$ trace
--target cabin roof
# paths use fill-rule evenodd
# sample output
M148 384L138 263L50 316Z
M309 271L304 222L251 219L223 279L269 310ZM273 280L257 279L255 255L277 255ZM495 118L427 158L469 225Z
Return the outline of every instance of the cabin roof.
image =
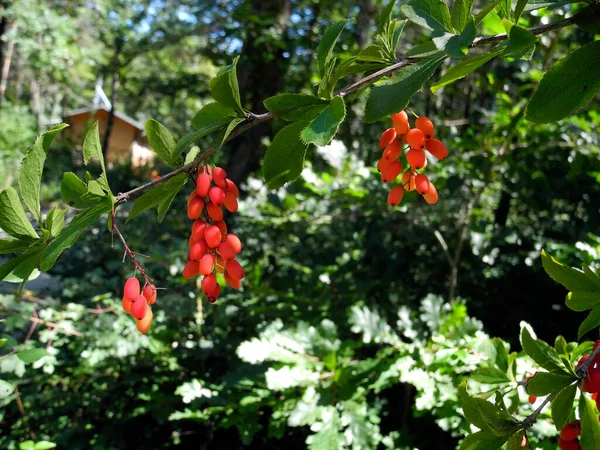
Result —
M109 109L104 106L93 106L95 107L82 108L70 111L63 118L67 119L74 116L83 114L87 113L92 114L97 111L104 111L109 112ZM117 111L113 114L119 119L129 124L140 131L144 131L144 125L128 116Z

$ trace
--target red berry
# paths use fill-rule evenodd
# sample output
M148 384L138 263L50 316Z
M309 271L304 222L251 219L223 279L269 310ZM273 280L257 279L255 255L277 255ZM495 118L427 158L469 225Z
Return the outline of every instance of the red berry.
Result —
M204 207L204 200L200 197L195 197L189 202L187 210L188 217L193 220L198 219L200 216Z
M136 326L139 332L143 334L146 334L150 330L153 318L153 314L151 309L152 308L148 307L145 315L141 320L137 320L136 322Z
M221 241L221 231L216 225L212 225L206 228L205 235L205 239L207 243L209 248L214 248L218 247Z
M231 287L236 289L241 287L241 279L237 279L233 277L227 272L225 272L224 275L225 280L227 284Z
M430 187L430 182L428 178L425 174L418 174L415 178L415 182L416 188L418 193L422 195L426 194L429 191Z
M139 295L137 299L132 302L131 311L132 316L137 319L143 319L146 314L148 307L147 300L143 295Z
M213 225L217 226L221 232L221 241L224 241L226 238L228 229L226 223L223 221L216 221L218 222L214 222Z
M406 191L412 191L416 189L415 175L413 174L411 169L408 169L403 173L402 178L402 185Z
M214 273L210 273L212 274L207 275L203 278L201 288L202 286L202 291L207 295L212 293L217 285L217 281L216 276Z
M580 424L579 420L574 420L563 427L560 433L560 438L566 441L570 441L574 440L579 436L580 432Z
M578 440L566 441L562 439L559 439L558 444L559 448L562 450L582 450L581 444L580 444Z
M226 178L227 186L226 191L231 193L237 198L239 195L239 190L236 184L231 180L227 178L227 180Z
M390 128L386 130L385 130L382 134L379 141L379 148L383 149L384 148L386 147L395 140L396 136L396 132L394 128Z
M218 248L218 253L222 256L225 261L230 261L235 259L236 253L232 247L231 246L231 245L226 242L221 242L221 243Z
M385 151L384 154L378 162L376 167L379 172L382 173L385 171L385 170L389 165L391 161L385 159Z
M149 304L150 305L154 304L156 300L157 295L156 288L153 284L148 284L150 285L146 285L143 289L142 294L147 300Z
M584 392L592 393L600 391L600 370L594 367L588 366L588 372L587 376L584 380L583 387Z
M208 214L212 220L217 221L222 221L223 219L223 212L220 206L218 206L211 202L209 202L206 206Z
M530 395L529 396L528 401L530 404L534 404L536 402L537 398L536 396Z
M386 168L382 172L381 177L382 181L386 182L390 182L394 180L401 173L403 169L402 164L398 161L393 161L388 164Z
M239 263L238 261L234 260L232 261L228 261L225 266L226 272L230 274L234 279L238 279L239 280L243 278L245 274L245 273L242 267Z
M215 259L213 255L209 253L208 253L204 255L203 255L199 263L199 271L201 275L208 275L213 272L214 264Z
M395 140L387 146L386 147L383 155L386 160L391 161L398 159L402 152L402 147L399 141Z
M391 189L391 190L388 195L387 201L390 206L398 206L401 202L404 194L404 190L402 186L396 186Z
M210 174L204 173L199 173L197 178L196 189L197 194L201 197L206 197L208 194L210 189L212 178Z
M425 148L435 157L439 160L445 159L448 155L448 151L445 145L440 141L436 139L430 139L426 141Z
M215 303L218 298L220 294L220 287L217 283L214 289L211 293L206 294L207 298L207 301L210 303Z
M202 239L193 244L193 245L190 250L189 256L191 261L198 261L206 254L208 247L207 242L203 239Z
M193 223L192 228L192 235L195 241L198 241L204 238L204 232L207 226L206 222L203 220L197 220Z
M431 139L434 135L434 128L433 124L427 117L423 116L419 117L418 117L415 124L416 128L420 129L423 133L426 139Z
M212 203L220 207L223 203L225 198L225 191L221 188L217 186L213 187L209 190L209 197Z
M225 272L225 268L226 262L218 253L215 259L215 266L217 273L224 274Z
M130 301L136 300L140 293L140 285L139 280L135 277L131 277L126 280L124 287L124 297Z
M395 130L398 135L403 135L407 133L409 129L409 125L408 116L405 111L401 111L401 112L394 114L390 116Z
M227 175L225 170L219 167L215 167L213 170L212 177L213 182L218 186L223 189L227 189Z
M428 204L436 204L438 200L438 193L433 183L430 182L429 190L425 195L424 193L423 197Z
M125 312L130 313L131 311L132 301L127 298L123 297L122 302L122 307Z
M406 133L406 140L409 146L414 149L421 149L425 143L425 139L424 134L421 130L417 128L413 128Z
M408 164L415 169L420 169L424 167L426 162L426 156L424 151L420 149L413 148L407 152L406 157Z
M188 280L198 275L199 271L199 265L197 261L192 261L187 263L183 270L182 275Z
M236 254L241 252L242 248L242 244L239 238L235 234L231 233L229 233L226 238L226 242L232 247Z
M582 356L578 362L576 366L576 368L582 367L580 366L591 356L588 354L583 356Z
M233 213L237 211L238 209L238 202L235 196L231 193L226 191L224 201L225 208L230 212Z

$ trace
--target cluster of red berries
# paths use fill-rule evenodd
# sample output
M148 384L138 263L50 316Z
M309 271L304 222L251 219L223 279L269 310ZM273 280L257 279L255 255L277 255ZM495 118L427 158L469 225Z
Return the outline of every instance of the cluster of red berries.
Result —
M574 420L563 427L561 431L559 440L558 445L561 450L582 450L582 447L579 441L578 437L580 434L580 420Z
M187 211L188 217L194 221L189 240L189 252L187 256L187 263L183 270L183 276L189 280L199 275L203 276L200 287L206 296L208 302L214 303L220 295L220 286L217 279L217 274L223 275L226 283L233 288L239 288L244 274L243 268L235 258L242 248L241 240L234 233L228 233L227 226L223 220L223 205L230 212L236 212L238 208L238 189L234 182L227 178L226 171L219 167L212 168L208 165L199 168L195 191L189 196Z
M381 174L382 182L393 182L402 172L401 185L393 187L388 196L388 204L392 206L398 206L402 200L405 191L417 190L430 205L438 202L438 191L425 174L416 172L427 167L426 150L440 160L448 157L448 151L442 142L434 138L434 124L426 117L422 116L417 118L414 129L410 127L408 116L405 110L390 116L393 126L382 133L379 142L379 147L384 150L376 168ZM405 149L409 149L405 156L407 163L410 167L403 172L403 166L400 159Z
M139 332L145 334L150 330L153 318L153 314L150 306L156 302L157 293L156 286L147 282L143 289L140 289L140 283L136 277L131 277L126 280L124 287L124 292L122 302L122 306L124 311L131 314L136 320L136 325Z

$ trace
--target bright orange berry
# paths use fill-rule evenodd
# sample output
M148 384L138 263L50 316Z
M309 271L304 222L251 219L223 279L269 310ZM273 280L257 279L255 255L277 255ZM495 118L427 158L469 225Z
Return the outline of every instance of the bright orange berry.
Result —
M406 158L409 165L415 169L419 169L423 168L426 162L426 156L424 151L420 149L416 148L412 148L406 153Z
M136 326L139 332L143 334L146 334L150 330L153 318L153 314L151 309L152 308L148 307L145 316L141 319L136 321Z
M528 401L530 404L534 404L536 402L537 398L536 396L530 395L529 396Z
M215 259L215 266L217 273L224 274L225 272L225 268L226 262L218 253Z
M203 220L197 220L193 223L192 228L192 235L195 241L196 241L200 240L204 238L204 233L207 226L206 222Z
M237 186L233 181L228 178L226 179L227 185L226 191L231 193L237 198L239 195L239 190Z
M241 279L237 279L233 277L227 272L225 272L224 275L225 280L227 284L231 287L236 289L240 287L241 285Z
M199 173L197 178L196 189L197 194L201 197L206 197L208 194L210 189L212 178L208 173Z
M191 261L186 264L186 265L183 270L182 274L188 281L199 274L199 263L196 261Z
M199 271L201 275L208 275L213 272L215 259L213 255L209 253L207 253L201 257L199 264Z
M193 244L190 250L189 255L191 261L199 261L206 253L208 249L208 244L203 238Z
M381 177L382 181L386 182L390 182L394 180L401 173L403 169L402 164L398 161L391 161L387 166L382 172Z
M132 301L125 297L123 297L122 302L122 307L125 312L130 313L131 311Z
M218 248L218 253L222 256L225 261L230 261L235 259L236 253L232 247L231 246L231 245L226 242L221 242L221 243Z
M206 228L205 235L205 239L207 243L209 248L214 248L218 247L221 242L221 231L216 225L212 225Z
M200 216L204 207L204 200L200 197L194 197L189 203L187 210L188 217L193 220L198 219Z
M401 111L401 112L394 114L390 116L395 130L398 135L402 135L407 133L409 129L409 125L408 116L405 111Z
M218 206L222 205L225 199L225 191L221 188L217 186L213 187L209 190L209 197L212 203L213 203Z
M425 195L424 193L423 197L428 204L436 204L438 200L438 193L433 183L430 182L429 190Z
M379 148L383 149L383 148L387 147L390 143L394 141L396 137L396 132L393 128L389 128L383 132L380 138L379 143Z
M202 283L201 286L202 290L206 295L210 294L214 291L216 286L218 285L217 281L216 276L214 273L210 273L212 274L207 275L202 279Z
M386 147L384 152L383 155L386 160L391 161L398 159L402 152L402 147L399 141L398 140L394 140L387 146Z
M213 225L217 226L221 232L221 241L224 241L226 238L228 230L226 223L223 221L216 221L218 222L213 222Z
M387 201L390 206L397 206L401 203L404 193L404 189L400 186L396 186L391 189L391 190L388 195Z
M411 169L408 169L403 173L402 178L402 185L406 191L412 191L416 189L415 175L413 174Z
M415 124L416 128L420 129L423 133L425 137L425 139L431 139L434 135L434 128L433 124L428 118L424 116L419 116L421 117L418 117Z
M425 174L418 174L415 178L415 182L416 188L418 193L422 195L426 194L429 191L430 187L430 182L428 178Z
M214 203L210 202L208 203L207 203L206 207L208 214L212 220L217 221L222 221L223 219L223 212L221 207L214 204Z
M146 314L148 307L147 300L143 295L139 295L137 299L132 302L131 310L131 314L134 318L139 319L143 319Z
M219 187L223 189L227 189L227 175L225 170L219 167L215 167L213 170L212 177L212 181Z
M124 297L130 301L137 299L141 292L139 280L135 277L131 277L126 280L124 287Z
M381 173L388 167L391 161L385 159L385 151L384 154L380 160L378 162L377 167L376 165L377 170Z
M235 252L237 254L241 252L242 248L242 244L240 239L235 234L231 233L230 232L227 236L226 241L232 248Z
M156 288L153 284L149 284L144 287L142 291L142 295L147 299L149 305L153 305L155 303L157 295L157 292Z
M237 211L238 209L238 202L236 198L232 193L228 192L225 193L224 202L225 208L230 212L232 213Z
M239 280L243 278L245 274L245 273L242 267L239 263L238 261L234 260L232 261L228 261L225 268L227 273L233 277L234 278Z
M434 156L439 160L445 159L448 155L448 151L445 145L440 141L436 139L430 139L426 141L426 149Z
M413 128L406 133L406 140L409 146L414 149L420 149L424 146L425 142L425 138L423 132L417 128Z

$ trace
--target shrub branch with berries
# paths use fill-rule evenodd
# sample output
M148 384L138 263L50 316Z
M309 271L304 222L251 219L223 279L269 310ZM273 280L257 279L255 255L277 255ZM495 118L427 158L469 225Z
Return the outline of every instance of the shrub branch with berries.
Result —
M268 187L275 189L299 177L310 145L328 146L346 117L346 101L352 92L366 97L364 120L372 123L391 116L393 126L382 133L378 146L384 150L377 167L384 182L401 181L389 191L388 204L399 205L405 192L415 190L432 206L438 202L438 190L425 173L428 153L438 160L445 159L449 151L436 137L432 120L418 116L412 129L405 110L414 94L429 87L434 92L466 76L494 58L516 59L529 57L535 50L537 35L568 26L579 26L584 33L600 19L596 5L583 6L579 14L527 30L518 23L524 9L538 9L544 2L518 1L514 7L495 0L473 13L473 2L454 1L451 10L442 0L409 0L396 9L394 0L384 6L373 44L357 53L341 59L335 55L336 44L350 20L335 21L325 32L315 52L319 81L313 94L281 93L265 100L266 113L248 112L237 79L237 57L209 82L214 101L205 105L192 120L190 133L177 140L166 127L151 118L144 126L152 149L173 171L127 192L114 195L107 179L97 122L89 130L83 142L83 161L87 166L93 159L99 162L100 172L82 179L70 172L64 174L60 191L65 204L41 216L40 191L44 163L54 137L68 125L60 124L39 136L21 163L17 189L10 187L0 192L0 227L11 237L0 241L0 253L15 255L0 267L0 279L18 280L22 287L36 269L48 271L65 250L75 244L84 231L104 215L109 215L109 231L117 234L136 270L124 284L123 309L135 318L139 332L149 332L160 282L152 280L127 244L123 231L116 226L121 204L134 201L127 220L156 207L159 222L167 215L173 199L191 179L195 186L188 202L188 216L192 221L187 264L181 270L186 279L198 278L200 287L209 302L215 302L225 284L238 289L245 272L235 258L241 250L241 239L229 232L224 221L223 207L233 214L237 209L238 190L222 168L210 166L209 159L226 143L251 128L277 117L286 123L269 145L263 163L263 174ZM502 392L498 391L495 403L470 395L465 387L461 390L465 418L480 430L464 439L462 448L519 448L528 445L526 434L544 407L552 401L554 422L561 431L561 448L596 449L600 436L596 406L583 392L598 392L597 349L578 368L572 363L586 345L559 341L553 347L535 338L524 328L521 338L525 352L544 369L525 382L517 381L509 363L499 369L514 389L525 384L531 397L546 396L538 408L525 418L516 417L516 410L504 406ZM594 40L558 60L545 74L526 105L524 119L542 124L562 119L587 104L600 90L600 41ZM545 257L548 274L572 291L566 305L576 310L593 309L580 330L580 336L600 326L600 282L592 272L567 271L561 264ZM502 19L507 33L476 36L483 19L494 10ZM408 21L428 39L424 45L412 46L403 40L403 30ZM572 416L577 384L583 382L577 418ZM203 152L196 144L207 138L212 142ZM67 225L64 218L71 208L78 211ZM350 79L355 81L336 91L339 82ZM33 221L26 215L25 208L30 211Z

